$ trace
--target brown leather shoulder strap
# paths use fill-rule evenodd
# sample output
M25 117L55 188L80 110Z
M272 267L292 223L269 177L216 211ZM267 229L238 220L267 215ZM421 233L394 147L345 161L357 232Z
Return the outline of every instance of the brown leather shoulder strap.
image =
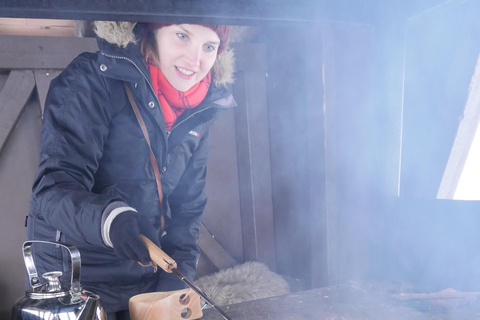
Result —
M124 86L129 100L137 119L149 148L150 152L150 159L156 180L157 188L160 204L160 208L161 214L160 218L161 226L161 235L165 229L165 218L163 210L163 194L161 185L160 174L158 164L154 154L152 150L149 136L148 131L140 112L138 107L134 99L130 89L124 81Z

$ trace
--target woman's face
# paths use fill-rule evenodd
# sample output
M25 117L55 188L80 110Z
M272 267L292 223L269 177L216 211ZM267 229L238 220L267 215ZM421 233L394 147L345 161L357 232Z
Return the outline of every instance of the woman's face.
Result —
M160 64L160 69L170 84L179 91L183 92L187 91L206 76L212 67L217 57L217 50L220 43L219 37L212 29L199 25L183 24L162 27L156 31L156 38Z

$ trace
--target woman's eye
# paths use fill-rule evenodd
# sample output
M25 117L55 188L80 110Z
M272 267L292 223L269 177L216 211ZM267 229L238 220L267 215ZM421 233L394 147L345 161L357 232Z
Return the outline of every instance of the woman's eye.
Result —
M182 33L177 33L177 37L182 40L183 40L187 39L187 35L186 35Z
M215 47L211 45L205 45L205 49L207 52L211 52L216 50L216 47Z

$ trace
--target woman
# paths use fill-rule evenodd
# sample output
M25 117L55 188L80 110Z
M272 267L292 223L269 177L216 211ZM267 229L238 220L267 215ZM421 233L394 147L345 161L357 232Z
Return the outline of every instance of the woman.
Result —
M97 22L95 26L100 52L80 54L51 84L47 98L41 137L41 153L39 170L34 181L27 231L28 238L72 244L80 250L82 262L81 279L84 288L99 294L110 320L128 318L128 298L144 292L184 289L183 283L171 274L142 266L151 263L148 253L138 237L142 233L158 245L177 262L179 271L193 281L199 254L197 244L201 215L206 203L205 188L209 124L217 115L236 104L224 85L232 82L233 64L232 52L226 49L229 30L228 26L179 24L148 24ZM62 270L68 280L68 260L59 249L51 246L38 246L37 267L42 271ZM158 192L149 146L126 93L125 83L132 95L147 129L151 147L159 169L162 193Z

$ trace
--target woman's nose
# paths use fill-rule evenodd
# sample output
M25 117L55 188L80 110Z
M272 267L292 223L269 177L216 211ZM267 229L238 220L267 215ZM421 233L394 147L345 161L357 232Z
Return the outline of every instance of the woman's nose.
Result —
M191 67L196 67L200 65L200 62L202 53L202 49L200 46L199 48L197 47L191 46L193 47L190 47L186 55L186 59L188 63L189 63Z

